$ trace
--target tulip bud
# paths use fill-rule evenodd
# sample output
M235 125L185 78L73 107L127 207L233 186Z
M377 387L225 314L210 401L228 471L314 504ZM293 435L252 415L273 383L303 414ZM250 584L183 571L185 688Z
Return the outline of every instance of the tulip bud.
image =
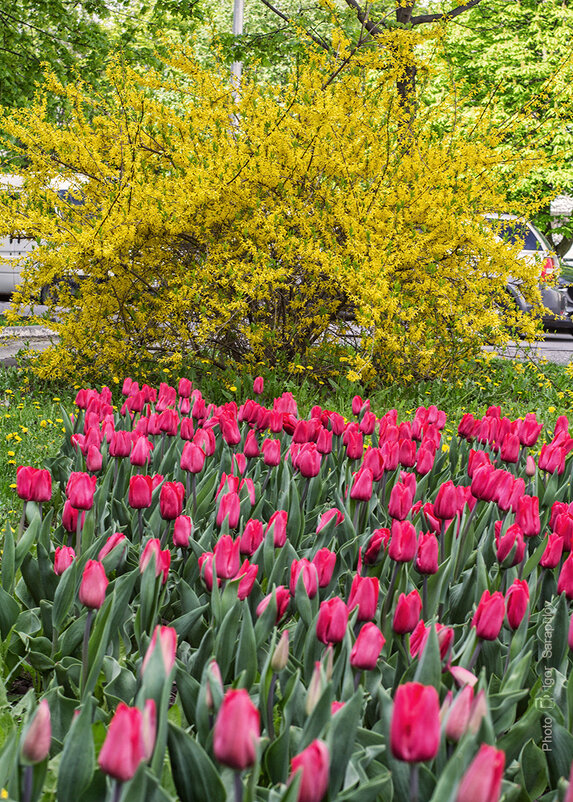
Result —
M296 589L299 577L302 576L302 581L306 592L309 598L314 598L318 591L318 573L315 565L305 558L299 560L295 560L291 563L289 588L292 596L295 596Z
M548 541L545 549L540 561L540 565L543 567L552 569L556 567L560 562L563 550L563 538L554 533L548 534Z
M188 548L193 534L193 523L191 517L186 515L179 515L175 520L174 524L173 541L175 547Z
M564 562L559 573L557 590L559 594L565 593L568 600L573 600L573 552L571 552L568 558Z
M143 509L151 506L153 485L153 481L151 476L143 475L135 475L130 477L128 496L128 504L133 509Z
M271 516L265 531L265 535L272 530L273 534L273 543L275 547L282 547L286 542L286 532L288 517L287 511L283 510L279 510L274 513Z
M254 379L253 384L253 390L254 394L259 395L263 394L264 386L264 381L263 377L259 376Z
M146 668L159 641L159 647L161 651L162 658L166 676L169 677L175 663L177 644L177 633L173 627L157 625L154 630L151 640L143 660L140 673L144 676Z
M310 716L318 703L321 697L323 690L323 680L321 664L319 661L316 661L312 676L309 685L306 697L305 706L305 711L307 716Z
M364 625L360 631L351 651L350 658L350 662L353 668L364 670L372 670L375 668L385 642L384 635L372 621Z
M316 739L305 749L291 760L291 774L289 778L289 784L299 772L301 777L297 798L297 802L321 802L328 789L330 765L330 757L328 747L324 741Z
M476 627L476 633L478 637L487 640L495 640L498 636L502 626L505 613L505 601L503 595L499 591L492 594L486 589L481 598L473 617L471 625Z
M348 620L348 607L340 597L334 597L321 603L316 626L316 631L318 639L326 645L342 641L346 632Z
M179 482L165 482L160 489L160 515L165 520L175 520L182 512L185 493L183 484Z
M446 724L446 736L450 741L458 742L468 729L469 722L474 693L472 686L466 685L456 696L451 705L448 714Z
M256 752L260 736L260 717L259 712L251 700L247 691L243 689L230 689L225 695L216 719L213 734L213 750L215 757L219 762L236 770L240 771L254 764L256 759Z
M367 621L375 617L380 587L378 577L363 577L357 574L353 577L348 603L348 608L349 612L358 607L358 614L357 621Z
M525 580L515 579L507 591L505 599L506 603L508 623L513 630L518 628L526 612L529 601L529 586Z
M101 562L94 560L88 560L84 568L79 591L79 600L82 604L91 609L98 609L104 604L106 588L109 582L106 576L104 567Z
M336 562L336 553L326 548L321 548L312 559L312 564L316 567L318 574L318 586L321 588L327 587L331 581Z
M398 634L404 634L413 632L419 621L422 608L422 602L418 590L414 590L408 594L401 593L397 603L392 625L393 630Z
M54 560L54 571L57 576L61 575L73 562L76 556L73 548L65 546L61 547L57 546L55 551Z
M47 700L43 699L40 703L29 725L22 743L21 754L24 762L30 764L36 764L42 762L48 757L51 743L51 718L49 705Z
M143 717L141 711L136 707L128 707L124 702L120 702L113 717L110 722L107 734L98 758L98 764L103 772L113 777L120 782L126 782L133 777L140 763L144 760L149 749L149 744L144 742L143 733Z
M66 486L66 494L72 506L77 509L88 510L92 508L97 478L86 473L76 472L71 473Z
M499 802L505 762L505 755L503 751L486 744L482 744L478 752L463 777L458 789L456 802Z
M271 658L271 667L273 672L278 673L284 669L288 663L289 651L289 634L288 630L284 630Z

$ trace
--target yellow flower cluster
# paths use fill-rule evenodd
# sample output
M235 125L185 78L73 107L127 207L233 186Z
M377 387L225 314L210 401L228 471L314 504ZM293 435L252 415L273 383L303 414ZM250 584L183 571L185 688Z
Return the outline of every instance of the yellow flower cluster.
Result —
M67 109L64 124L54 125L47 119L44 100L1 120L0 125L26 154L25 186L14 198L0 198L0 235L24 230L39 241L16 301L26 305L42 285L58 280L58 345L37 357L36 368L42 376L69 377L142 371L149 362L177 370L186 358L242 363L249 359L309 370L348 347L348 380L370 381L376 375L406 379L451 374L486 341L499 344L507 337L496 308L503 308L506 282L511 273L534 303L539 301L535 270L516 259L515 250L493 240L482 213L505 208L496 180L499 171L521 170L523 161L503 147L502 126L493 125L486 112L479 120L454 111L456 98L445 93L416 117L397 102L396 85L415 52L415 33L393 29L380 38L380 46L356 55L344 71L335 56L307 54L284 85L274 86L245 81L239 100L234 99L226 72L202 66L187 53L176 54L166 70L140 75L114 64L109 69L110 92L96 98L79 85L63 86L52 75L43 91ZM536 325L530 320L520 323L532 335ZM68 197L55 191L66 181Z

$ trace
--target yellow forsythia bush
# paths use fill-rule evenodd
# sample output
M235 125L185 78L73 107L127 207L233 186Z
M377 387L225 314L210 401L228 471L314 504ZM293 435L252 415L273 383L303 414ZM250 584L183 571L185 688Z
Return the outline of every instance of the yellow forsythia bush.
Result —
M498 342L505 336L496 307L503 303L509 274L520 280L524 292L537 302L536 271L517 259L509 247L495 242L482 217L485 212L505 210L497 172L524 169L525 160L508 152L498 128L483 116L467 120L445 95L430 105L420 103L414 119L400 108L395 86L400 74L400 37L407 32L393 31L376 48L352 58L344 70L333 57L310 54L282 86L259 83L255 70L244 80L238 100L233 98L227 69L200 66L191 53L178 53L162 72L139 73L111 64L106 95L96 95L80 84L63 86L50 76L34 106L0 120L0 126L26 159L23 191L0 200L0 234L21 230L39 239L16 300L23 305L36 297L40 287L59 281L57 329L62 339L58 347L39 356L35 368L42 374L81 377L134 370L150 362L177 365L195 356L222 364L255 361L287 365L298 362L320 369L350 340L356 349L352 371L366 381L376 374L406 379L452 372L485 341ZM45 98L58 96L62 109L57 125L47 120ZM78 284L77 294L65 291L70 279ZM56 191L69 185L69 195Z

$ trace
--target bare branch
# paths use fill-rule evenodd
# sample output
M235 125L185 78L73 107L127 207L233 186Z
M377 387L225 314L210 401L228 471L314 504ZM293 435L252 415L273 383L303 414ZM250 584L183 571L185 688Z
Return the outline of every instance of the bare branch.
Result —
M468 0L468 2L457 7L448 12L422 15L412 17L410 21L412 25L442 21L456 17L474 7L478 5L483 0Z
M282 12L277 8L270 3L269 0L261 0L262 3L274 13L290 25L294 25L294 23ZM320 37L316 36L309 31L305 31L306 35L308 35L314 42L325 50L330 51L330 46L325 40Z

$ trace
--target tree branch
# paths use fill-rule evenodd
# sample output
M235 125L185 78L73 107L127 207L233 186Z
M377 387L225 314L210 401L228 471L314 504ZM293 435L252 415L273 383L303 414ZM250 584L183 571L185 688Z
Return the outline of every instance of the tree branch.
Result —
M294 25L288 16L287 16L277 8L270 3L269 0L261 0L262 3L270 10L290 25ZM320 37L316 36L310 32L305 30L306 35L308 35L314 42L325 50L330 51L330 47L326 41Z
M448 12L413 16L410 21L412 25L442 21L458 16L463 13L478 5L483 0L468 0L468 2L457 7Z

